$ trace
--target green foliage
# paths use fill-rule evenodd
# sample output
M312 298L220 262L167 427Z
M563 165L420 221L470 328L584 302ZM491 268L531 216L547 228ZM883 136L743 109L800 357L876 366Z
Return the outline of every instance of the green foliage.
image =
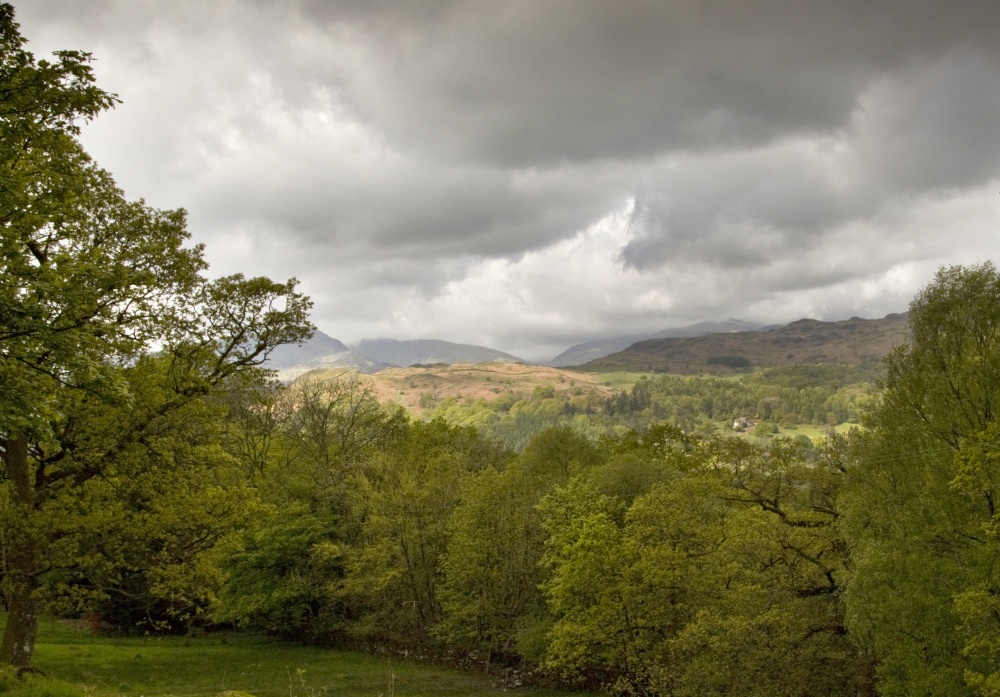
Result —
M250 393L240 407L231 411L230 438L253 456L253 466L245 471L265 507L253 526L224 549L223 566L229 575L211 615L214 619L265 630L283 636L295 636L312 640L342 638L347 631L351 612L340 596L349 554L349 543L357 531L351 517L350 485L373 456L392 447L408 427L401 412L383 408L358 381L349 379L298 383L294 386Z
M724 694L734 685L747 694L802 694L802 684L821 694L849 694L865 686L867 663L849 644L843 624L839 577L844 572L845 550L836 524L845 445L811 447L778 437L758 446L738 439L704 440L667 425L605 436L596 443L565 426L539 433L516 458L491 446L472 431L439 421L396 424L362 395L342 399L344 385L329 385L322 391L299 391L285 423L279 422L268 451L274 457L254 479L276 508L234 551L216 617L299 637L353 638L426 647L436 641L473 650L485 666L539 664L556 675L619 692L645 691L651 694ZM328 438L354 414L370 414L373 431L391 434L331 450L316 444L351 442Z
M548 536L544 561L552 574L542 585L555 620L549 635L548 666L579 678L598 677L614 692L687 695L738 694L857 694L866 666L851 647L843 625L837 577L845 562L835 506L841 467L837 451L826 452L816 464L805 463L793 442L778 439L764 447L730 439L674 448L670 457L661 459L660 481L630 501L601 494L582 477L549 495L540 506Z
M524 450L520 459L520 465L528 476L539 482L541 486L547 489L555 484L564 483L570 478L600 463L603 458L598 448L589 440L569 427L555 427L547 430L535 436Z
M765 421L760 421L752 428L752 435L758 438L769 438L778 432L778 428L776 424L769 423Z
M342 546L336 535L336 519L328 519L300 504L269 511L251 528L223 549L228 578L220 593L212 616L216 622L229 622L291 638L335 637L344 630L342 614L328 586L343 576L344 563Z
M917 295L910 307L911 343L895 350L888 358L884 390L867 415L868 433L858 441L857 465L852 468L845 529L853 549L854 566L847 591L851 631L878 657L882 694L990 694L995 684L995 654L990 647L1000 636L990 613L997 584L998 552L994 506L998 476L996 461L996 407L1000 386L1000 275L991 263L974 266L941 268L933 282Z
M738 380L704 377L688 377L665 375L637 382L629 394L623 394L607 403L605 411L618 422L633 428L645 429L659 421L666 421L690 432L709 423L732 423L735 418L746 417L790 424L805 423L824 425L858 420L864 399L874 386L870 379L861 379L858 383L845 381L868 376L848 366L798 366L785 369L769 369L750 374ZM841 376L839 385L835 375Z
M63 405L63 416L76 432L49 446L57 457L35 461L35 471L50 479L35 479L34 506L27 520L15 518L24 509L14 504L14 492L6 488L0 509L7 530L30 530L34 557L48 567L38 578L38 595L63 612L93 612L124 631L147 630L190 623L212 599L221 579L212 555L212 547L254 512L253 493L242 484L236 462L217 445L224 414L217 404L198 398L150 419L174 394L166 360L145 358L122 373L134 399L128 407L77 394L78 399ZM121 432L148 421L141 439L121 439Z
M185 248L184 211L161 212L126 200L109 175L94 164L75 140L79 121L92 118L117 100L94 85L89 54L67 51L56 54L56 62L38 61L25 49L10 5L0 4L0 123L4 136L0 145L0 188L4 193L0 206L2 263L0 278L0 416L4 430L46 429L54 390L69 385L116 395L122 388L108 357L120 358L139 350L145 342L162 336L162 317L175 317L176 298L193 294L204 266L199 247Z
M482 439L473 429L449 425L442 420L410 423L400 410L381 406L360 382L350 379L306 382L252 397L257 409L241 409L233 425L234 439L260 458L252 473L258 494L270 509L224 556L229 577L212 616L217 620L313 640L372 640L403 644L426 643L429 631L441 619L440 570L450 535L447 523L459 501L464 484L481 472L502 468L510 456L505 450ZM251 412L269 415L266 419L247 418Z
M885 370L881 363L872 362L856 365L793 365L765 368L742 378L741 382L748 385L756 384L792 388L798 390L813 388L837 389L865 384L873 384L883 377Z
M522 638L547 616L538 586L542 578L539 562L545 537L535 506L541 496L535 481L529 477L523 468L515 464L501 471L485 469L464 486L460 502L449 521L450 538L441 566L443 577L440 586L442 619L435 629L436 635L451 643L486 650L490 661L511 659L523 649Z
M442 603L443 617L436 629L437 635L449 641L485 650L489 661L511 661L527 653L537 660L540 656L539 635L547 627L549 616L538 587L544 578L541 562L546 535L536 506L543 497L557 486L566 484L572 476L586 472L604 462L604 454L589 440L568 427L556 427L534 436L520 455L501 470L484 470L464 488L450 525L451 538L443 562Z
M623 568L621 532L617 521L621 518L621 506L610 497L603 496L586 486L578 484L558 489L540 505L548 538L543 563L552 573L542 586L549 605L557 620L549 634L549 667L575 672L591 669L628 673L631 656L627 646L628 613L620 597L620 573Z
M137 602L134 610L185 616L210 600L217 576L203 554L239 519L246 493L226 479L229 457L213 444L216 416L205 402L226 383L263 380L258 369L274 346L307 338L309 300L295 291L295 280L281 283L238 275L209 281L201 275L206 267L201 246L189 246L184 211L159 211L126 199L109 174L94 165L75 139L79 120L93 117L116 100L94 85L87 54L60 51L52 64L26 52L9 4L0 4L0 191L0 443L0 515L5 533L0 543L5 564L2 588L10 616L0 648L0 662L29 667L42 595L47 593L65 605L128 596Z
M502 464L506 458L503 452L483 445L474 430L450 426L438 420L427 423L413 422L403 437L384 453L369 460L351 484L352 516L359 526L359 534L350 552L349 570L342 587L343 597L356 608L359 617L352 630L361 636L373 636L406 644L425 639L430 629L440 620L442 611L439 596L440 570L449 539L448 521L458 503L463 483L480 471Z

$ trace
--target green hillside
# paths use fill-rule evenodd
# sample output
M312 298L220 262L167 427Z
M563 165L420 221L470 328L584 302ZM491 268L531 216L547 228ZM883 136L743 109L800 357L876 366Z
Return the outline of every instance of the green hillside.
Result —
M886 356L893 347L904 342L908 335L905 314L891 314L881 319L852 318L838 323L804 319L776 329L716 334L695 337L652 339L638 342L625 350L585 364L579 369L598 372L625 370L682 374L731 374L761 367L813 364L858 364L875 362Z

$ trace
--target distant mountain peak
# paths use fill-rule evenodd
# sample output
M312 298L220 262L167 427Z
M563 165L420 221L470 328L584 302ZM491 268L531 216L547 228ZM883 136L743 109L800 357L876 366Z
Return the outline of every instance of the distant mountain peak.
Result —
M317 330L312 338L300 345L284 345L277 348L270 354L266 367L276 370L280 379L287 380L316 368L344 367L366 373L373 373L387 367L352 349L341 342Z
M490 348L430 339L414 340L399 340L384 338L362 341L352 348L318 330L312 338L300 345L282 345L271 353L266 367L276 370L280 379L289 380L311 370L319 368L345 368L371 374L390 367L405 367L417 364L438 364L451 365L459 363L530 363L517 357Z
M327 335L318 329L311 338L300 345L291 344L281 345L272 351L268 360L268 367L279 370L294 367L298 365L305 364L330 354L350 351L348 347L338 340Z

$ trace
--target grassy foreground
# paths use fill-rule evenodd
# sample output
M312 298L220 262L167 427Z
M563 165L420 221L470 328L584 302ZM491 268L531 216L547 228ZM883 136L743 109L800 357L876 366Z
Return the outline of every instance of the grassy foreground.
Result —
M569 693L525 687L505 688L499 678L360 653L289 644L264 638L236 635L196 637L103 638L55 621L43 621L35 655L35 664L49 679L34 679L10 693L16 697L57 697L152 696L216 697L228 692L295 697L382 697L479 695L504 693L527 697L569 697ZM16 686L9 680L0 679L0 694Z

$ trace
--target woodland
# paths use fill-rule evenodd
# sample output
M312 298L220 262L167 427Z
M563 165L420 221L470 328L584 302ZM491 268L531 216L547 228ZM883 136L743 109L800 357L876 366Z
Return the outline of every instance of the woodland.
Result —
M79 124L112 106L116 98L95 85L87 54L65 50L46 62L28 52L9 4L0 6L0 556L5 623L0 655L3 670L30 675L40 616L85 619L96 631L125 634L204 633L223 628L324 645L415 654L490 670L518 670L526 679L620 695L1000 695L1000 453L994 401L1000 394L1000 272L990 263L942 268L909 306L910 339L877 365L776 367L734 379L657 375L603 398L557 393L556 385L488 408L429 402L420 417L380 400L359 379L305 379L281 386L263 366L271 349L308 338L310 301L289 282L235 275L208 281L202 247L190 244L183 211L161 211L127 198L78 143ZM774 436L778 427L806 423L828 430L817 438ZM744 416L757 422L751 433L735 436L731 424Z

